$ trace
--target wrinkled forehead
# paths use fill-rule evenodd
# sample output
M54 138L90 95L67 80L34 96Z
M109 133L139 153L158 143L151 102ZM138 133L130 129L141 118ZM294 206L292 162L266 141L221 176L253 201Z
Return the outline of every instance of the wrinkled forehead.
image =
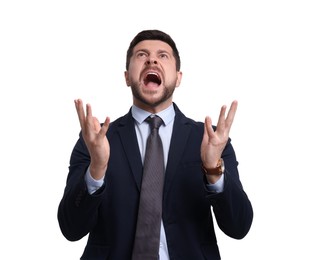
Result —
M143 40L135 45L133 50L133 54L134 53L141 50L152 51L159 51L157 52L164 51L170 53L174 52L173 51L170 45L167 43L163 41L159 40Z

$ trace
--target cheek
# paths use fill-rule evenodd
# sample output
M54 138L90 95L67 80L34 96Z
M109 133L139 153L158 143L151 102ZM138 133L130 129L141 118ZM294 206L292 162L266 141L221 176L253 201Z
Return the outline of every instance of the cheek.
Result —
M138 77L140 72L138 68L139 67L134 66L130 66L128 72L128 79L131 80Z

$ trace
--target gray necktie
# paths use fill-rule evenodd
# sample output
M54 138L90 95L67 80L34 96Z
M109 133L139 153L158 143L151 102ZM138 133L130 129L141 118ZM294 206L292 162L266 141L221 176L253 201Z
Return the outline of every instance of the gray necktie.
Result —
M160 231L161 224L163 191L164 173L164 160L162 142L158 133L158 129L163 122L161 118L157 116L147 118L146 121L150 124L151 132L147 140L141 189L137 225L133 251L132 260L154 260L159 259Z

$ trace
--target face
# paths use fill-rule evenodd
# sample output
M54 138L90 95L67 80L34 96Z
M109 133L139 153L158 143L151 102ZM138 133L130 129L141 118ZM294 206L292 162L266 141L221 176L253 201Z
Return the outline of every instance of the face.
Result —
M182 74L181 72L176 71L176 62L172 52L172 48L165 42L157 40L145 40L140 42L134 47L132 56L130 60L129 69L125 73L126 84L131 87L134 105L151 112L156 113L168 107L172 102L173 93L176 87L180 85Z

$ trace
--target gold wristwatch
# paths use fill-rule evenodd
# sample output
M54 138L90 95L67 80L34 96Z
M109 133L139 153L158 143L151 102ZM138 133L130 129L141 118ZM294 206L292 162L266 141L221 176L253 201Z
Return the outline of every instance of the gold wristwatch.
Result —
M205 165L202 165L202 169L205 175L221 175L223 174L225 169L224 164L224 162L222 158L221 157L218 161L217 166L214 168L210 168L208 169L203 166Z

